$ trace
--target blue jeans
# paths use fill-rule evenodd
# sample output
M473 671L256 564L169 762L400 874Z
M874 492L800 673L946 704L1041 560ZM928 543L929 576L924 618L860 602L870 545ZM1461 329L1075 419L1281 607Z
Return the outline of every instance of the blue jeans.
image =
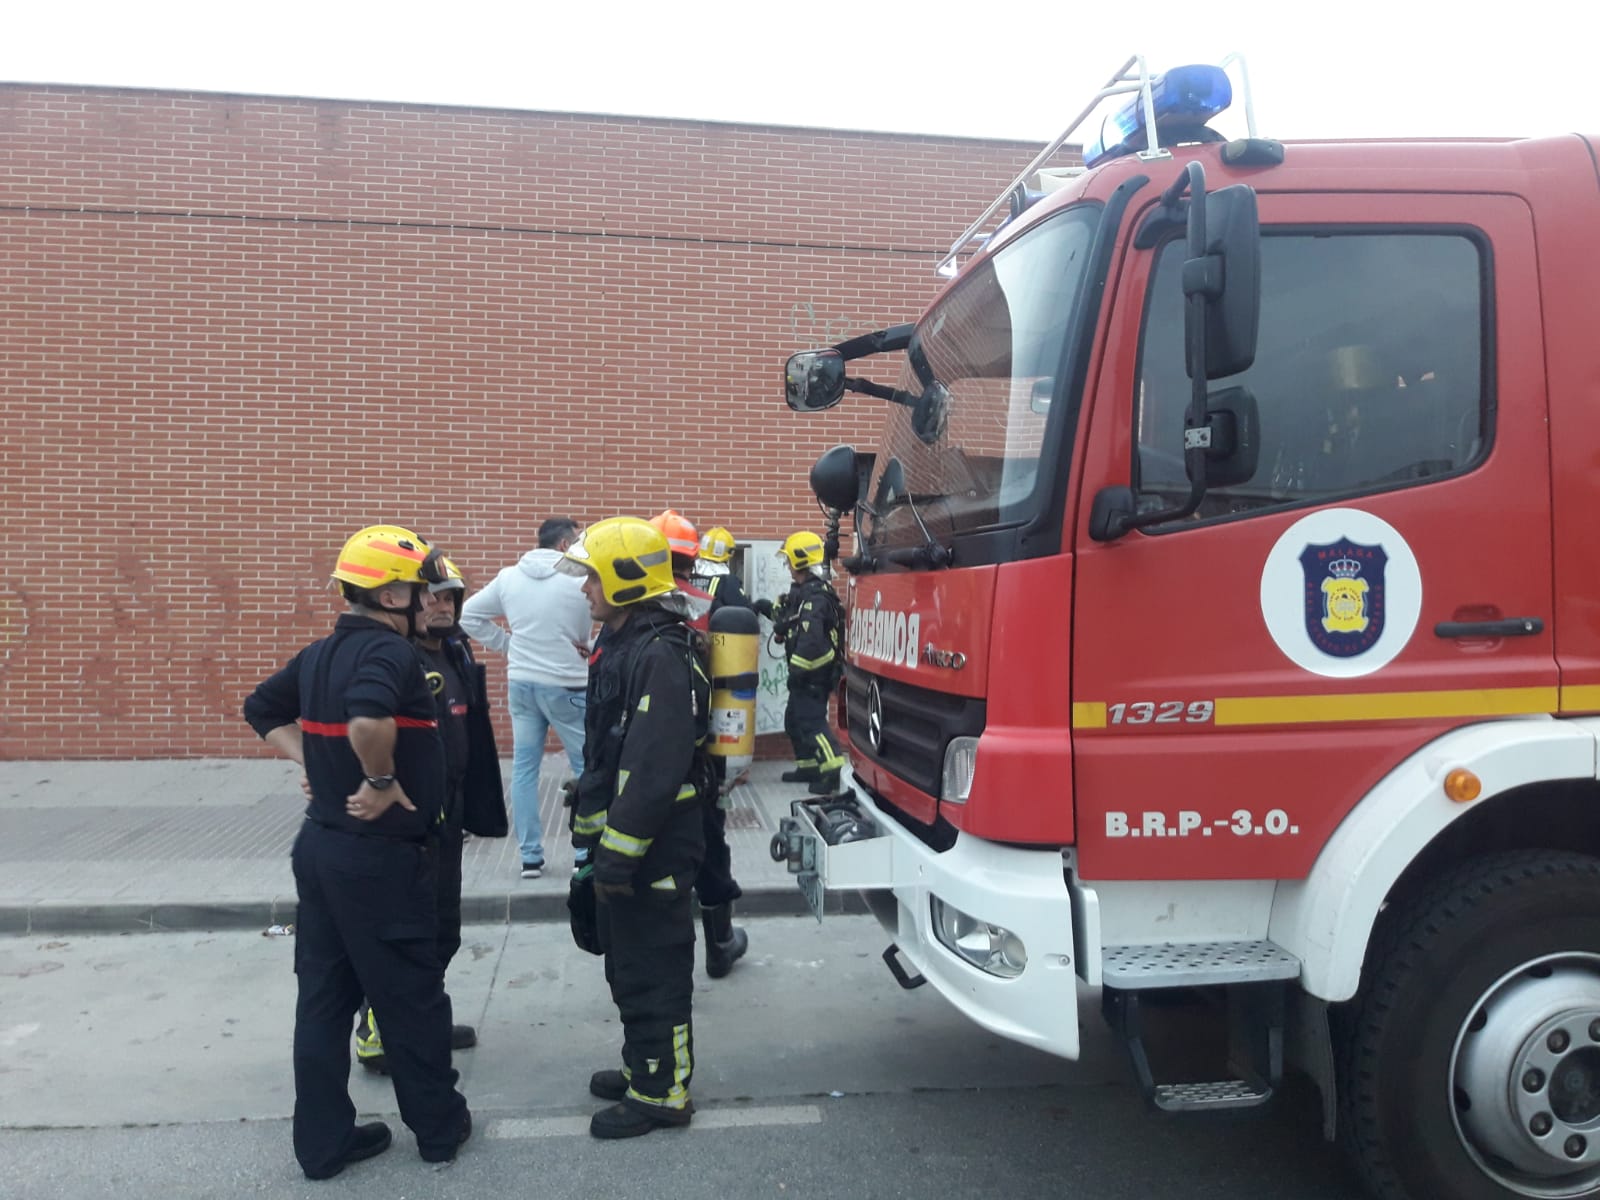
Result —
M509 704L513 728L513 761L511 795L514 826L523 864L542 864L544 860L539 811L539 788L541 764L549 728L554 726L574 774L582 774L584 737L585 689L518 681L509 681Z

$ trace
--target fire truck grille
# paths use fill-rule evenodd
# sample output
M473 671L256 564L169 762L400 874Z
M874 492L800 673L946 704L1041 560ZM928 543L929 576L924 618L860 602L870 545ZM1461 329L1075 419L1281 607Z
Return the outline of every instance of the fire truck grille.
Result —
M983 700L947 694L867 673L852 665L846 668L846 707L849 738L856 752L867 757L924 793L940 798L945 748L954 737L978 737L986 725L986 704ZM880 736L875 747L872 735L869 690L875 681L881 703Z

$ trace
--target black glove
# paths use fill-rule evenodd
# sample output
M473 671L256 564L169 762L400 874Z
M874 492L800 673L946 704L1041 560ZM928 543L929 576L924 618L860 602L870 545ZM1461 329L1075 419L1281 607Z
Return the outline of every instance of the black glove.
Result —
M752 606L755 612L759 615L769 620L773 620L774 608L771 600L764 598L755 600Z
M567 780L561 784L560 788L563 798L562 802L564 807L570 808L574 806L578 795L578 781L575 777Z
M603 954L598 935L596 900L592 865L589 861L590 850L580 849L575 852L575 865L570 885L567 905L569 909L571 930L575 944L582 950L595 955Z

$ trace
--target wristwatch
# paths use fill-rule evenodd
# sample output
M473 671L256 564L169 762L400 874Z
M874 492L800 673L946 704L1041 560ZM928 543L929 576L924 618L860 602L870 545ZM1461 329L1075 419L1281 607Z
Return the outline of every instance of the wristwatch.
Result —
M377 776L365 775L365 782L375 790L386 790L395 784L395 778L393 774Z

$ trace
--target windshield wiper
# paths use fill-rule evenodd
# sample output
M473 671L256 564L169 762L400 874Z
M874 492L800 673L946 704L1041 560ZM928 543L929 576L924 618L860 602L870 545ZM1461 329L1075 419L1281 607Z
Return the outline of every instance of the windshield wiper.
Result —
M891 459L880 479L878 494L903 498L923 538L923 545L885 551L882 556L887 561L898 565L937 569L949 566L953 558L952 550L936 540L929 531L918 512L912 492L906 487L903 466L897 457ZM880 521L874 520L874 532Z

